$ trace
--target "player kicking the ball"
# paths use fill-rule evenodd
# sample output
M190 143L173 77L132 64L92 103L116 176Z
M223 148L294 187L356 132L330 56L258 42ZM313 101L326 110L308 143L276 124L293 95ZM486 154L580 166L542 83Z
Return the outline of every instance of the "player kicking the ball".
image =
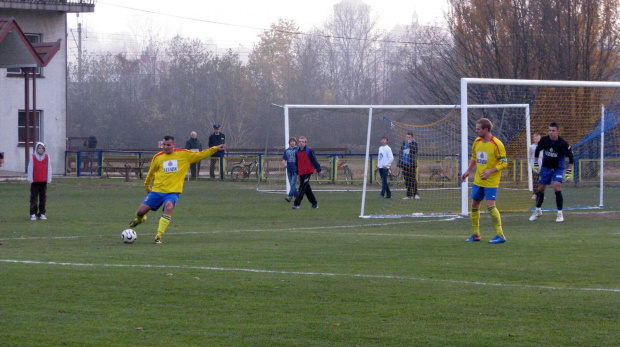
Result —
M535 159L533 169L533 173L539 173L538 190L536 194L536 208L529 220L534 221L543 214L541 209L544 199L546 186L552 183L555 191L557 210L557 215L556 222L563 222L564 220L562 209L563 209L562 183L564 179L569 184L573 179L574 156L571 147L566 140L559 136L559 125L554 122L549 125L548 132L549 135L541 138L535 150ZM542 164L542 170L538 164L538 159L541 151L544 153ZM568 168L564 173L566 156L569 160Z
M470 163L467 169L460 178L464 182L475 166L476 168L475 177L471 193L472 203L471 222L475 233L465 241L470 242L481 241L480 226L480 213L479 208L483 199L486 199L486 204L496 230L497 234L495 238L489 241L490 244L495 244L504 243L506 239L503 232L500 214L496 207L496 199L501 175L501 171L507 167L507 160L505 148L502 142L491 134L493 125L489 119L485 118L481 118L476 123L475 131L478 136L475 140L472 146L472 155Z
M160 244L163 235L171 220L172 212L183 190L184 182L190 164L194 163L211 156L218 151L225 150L225 145L214 146L208 149L199 152L195 152L188 150L175 148L174 136L165 135L163 143L163 151L156 154L153 158L144 184L147 194L147 196L140 206L136 214L136 218L129 224L132 228L146 221L146 214L151 210L157 211L163 204L163 213L160 219L155 240L155 244Z

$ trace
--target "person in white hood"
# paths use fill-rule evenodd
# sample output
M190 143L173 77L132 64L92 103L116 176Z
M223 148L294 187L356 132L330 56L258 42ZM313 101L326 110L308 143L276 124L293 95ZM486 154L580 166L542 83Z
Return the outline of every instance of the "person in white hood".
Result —
M34 221L38 218L42 220L47 219L45 215L46 211L46 202L47 198L46 194L47 188L47 184L51 183L52 179L52 172L51 161L49 157L45 152L45 145L41 142L37 142L35 152L33 153L28 165L28 182L31 183L30 206L30 219Z

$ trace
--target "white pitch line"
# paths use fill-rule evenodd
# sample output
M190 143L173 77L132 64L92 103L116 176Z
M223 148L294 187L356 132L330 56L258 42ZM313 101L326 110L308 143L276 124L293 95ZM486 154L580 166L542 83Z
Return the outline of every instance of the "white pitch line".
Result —
M452 221L457 219L451 218L445 219L436 219L432 220L428 219L415 221L407 221L387 223L364 224L350 225L321 226L313 227L294 228L280 229L251 229L225 230L203 231L177 232L167 234L167 236L175 236L196 234L238 233L267 232L277 233L280 232L289 232L294 233L305 232L309 232L321 230L338 229L345 229L365 227L378 227L395 225L410 224L425 223L445 221ZM0 240L6 241L9 240L37 240L41 239L45 240L64 239L74 239L100 237L110 237L109 233L104 235L92 235L82 236L78 235L74 236L51 236L41 237L37 236L29 237L23 236L11 238L0 238ZM371 236L393 236L416 237L430 237L435 235L422 235L400 234L389 234L357 233L356 235L362 236L366 235Z
M103 264L81 263L55 262L20 260L0 259L0 262L7 263L37 265L64 266L89 267L110 267L133 268L165 269L200 270L212 271L233 272L261 273L285 275L312 276L339 277L397 280L405 280L417 282L431 282L483 286L517 288L542 289L560 291L570 290L620 293L620 289L608 288L566 287L560 287L539 285L519 284L492 283L487 282L424 278L389 275L352 274L334 273L307 272L238 268L209 267L199 266L152 265L124 264Z

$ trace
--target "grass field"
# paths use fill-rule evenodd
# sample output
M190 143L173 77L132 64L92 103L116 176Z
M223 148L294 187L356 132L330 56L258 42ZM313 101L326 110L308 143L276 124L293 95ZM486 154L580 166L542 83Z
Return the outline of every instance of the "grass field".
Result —
M119 238L144 196L143 182L108 179L57 179L48 188L48 221L30 221L28 217L29 184L0 182L0 346L613 346L620 342L620 211L613 209L601 213L566 211L564 224L555 223L555 214L547 213L534 223L528 221L529 213L503 213L502 218L508 242L498 245L487 244L494 234L489 214L482 215L483 243L463 242L471 233L469 218L448 218L359 219L360 193L317 193L320 208L313 211L305 200L300 210L292 210L282 194L260 194L252 183L188 182L161 245L152 244L160 212L150 212L148 222L137 227L138 242L124 245Z

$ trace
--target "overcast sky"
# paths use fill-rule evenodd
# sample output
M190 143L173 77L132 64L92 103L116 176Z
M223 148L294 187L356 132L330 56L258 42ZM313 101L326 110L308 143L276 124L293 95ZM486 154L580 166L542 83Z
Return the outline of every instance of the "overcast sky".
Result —
M316 27L321 27L333 11L333 6L342 0L176 0L172 1L160 0L97 0L94 13L81 13L78 19L73 13L68 16L70 34L68 38L70 55L74 55L77 39L77 22L81 21L83 30L83 48L93 51L111 50L131 52L132 47L123 46L127 34L140 35L147 29L152 29L163 38L169 38L178 34L184 37L198 38L206 42L212 41L221 51L242 46L249 49L258 41L258 36L281 18L294 20L303 32ZM420 24L444 23L443 13L447 7L446 0L363 0L379 16L381 29L390 30L397 24L409 24L412 20L413 12L417 12Z

